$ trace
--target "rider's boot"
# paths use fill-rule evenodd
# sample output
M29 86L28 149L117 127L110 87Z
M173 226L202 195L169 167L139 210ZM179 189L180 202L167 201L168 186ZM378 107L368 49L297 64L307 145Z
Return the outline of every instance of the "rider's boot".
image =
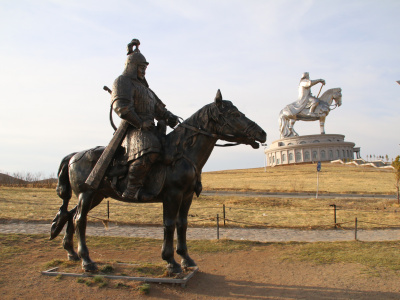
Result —
M128 182L127 187L123 194L122 195L123 198L130 199L136 201L138 201L139 190L142 188L144 180L144 176L147 174L146 169L146 165L144 157L142 157L132 162L129 167L128 176Z
M135 201L142 202L146 202L151 201L154 197L154 195L149 194L144 191L143 186L145 180L149 172L154 161L153 159L154 155L150 154L151 155L147 154L139 158L132 162L129 168L128 175L128 184L126 189L122 195L123 198L129 199Z
M316 107L318 106L318 102L313 104L312 104L310 108L309 115L313 117L318 117L318 114L316 113L315 112Z

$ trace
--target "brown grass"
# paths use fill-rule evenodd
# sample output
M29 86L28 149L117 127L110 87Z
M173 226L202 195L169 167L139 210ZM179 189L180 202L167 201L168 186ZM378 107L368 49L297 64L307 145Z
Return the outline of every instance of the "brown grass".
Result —
M203 174L203 186L205 190L217 190L244 191L249 190L253 191L276 192L315 192L317 179L316 164L305 164L301 165L283 166L264 169L262 168L209 172ZM323 163L321 171L319 174L319 190L321 193L360 194L396 194L394 174L392 170L384 169L377 169L370 167L360 167L344 165L337 165L329 163Z
M315 199L314 193L307 198L296 197L284 198L277 196L273 198L262 197L255 194L248 196L226 196L217 194L213 196L202 196L194 199L189 215L189 226L215 226L217 213L223 225L223 208L225 204L226 220L226 226L251 227L267 227L329 228L333 226L333 209L329 204L336 204L338 209L337 214L337 223L343 223L342 227L354 227L354 217L359 218L361 228L369 228L384 227L388 225L400 227L399 216L400 208L395 199L385 199L378 196L372 198L354 197L356 198ZM291 192L315 192L316 176L315 165L302 165L287 167L269 168L266 173L263 169L234 170L228 171L203 173L203 182L205 189L224 190L272 191L271 189L261 188L262 184L268 184L276 187L273 191ZM51 222L62 202L53 189L20 188L0 187L0 220L12 219ZM334 193L354 193L369 194L375 191L384 194L393 186L393 173L389 171L323 164L320 176L320 191ZM162 204L130 204L108 199L110 203L110 221L120 223L162 225ZM107 200L104 201L89 213L89 221L96 222L107 219ZM74 196L70 202L70 208L76 205L77 200ZM342 190L332 183L341 182Z

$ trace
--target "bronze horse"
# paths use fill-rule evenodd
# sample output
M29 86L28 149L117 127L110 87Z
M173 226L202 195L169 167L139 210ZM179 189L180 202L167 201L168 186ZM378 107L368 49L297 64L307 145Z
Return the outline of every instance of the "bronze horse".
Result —
M223 100L219 89L214 102L203 107L188 119L179 125L165 137L165 150L167 161L157 163L158 170L164 169L166 175L162 176L160 191L155 202L163 202L163 215L164 237L162 249L162 257L167 263L167 270L171 273L177 273L182 272L181 265L175 261L173 245L175 228L177 229L177 247L176 251L182 258L182 267L192 267L196 266L195 262L189 257L186 240L186 234L188 222L187 217L194 193L199 196L201 189L200 175L203 167L207 161L218 139L244 144L249 144L255 149L259 147L258 142L262 143L266 141L266 133L254 122L249 119L242 113L229 101ZM57 193L63 200L63 204L52 225L51 239L56 237L67 222L67 227L63 242L64 249L67 249L69 260L77 260L82 259L82 268L86 271L96 271L98 266L89 258L89 252L86 242L86 229L88 212L96 206L105 198L109 197L122 201L128 201L123 199L112 184L109 176L105 177L98 190L84 188L84 183L105 148L101 147L77 153L73 153L64 158L60 165L58 179ZM79 198L78 205L68 212L68 203L73 192ZM76 253L73 244L73 235L75 230L78 238L78 249ZM150 187L154 180L150 177Z

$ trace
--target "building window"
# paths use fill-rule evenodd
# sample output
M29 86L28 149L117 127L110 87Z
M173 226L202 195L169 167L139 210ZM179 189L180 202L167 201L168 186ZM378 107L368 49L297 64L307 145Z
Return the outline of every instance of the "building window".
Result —
M341 151L337 150L337 159L341 158L340 157L340 152Z
M273 155L272 159L272 162L275 163L275 157Z
M277 160L277 164L279 165L280 164L280 160L278 158Z
M317 151L313 151L312 154L312 159L315 160L317 159Z
M343 158L347 157L346 156L345 154L345 150L342 150Z
M314 140L313 143L320 143L320 141L318 140Z
M326 159L325 151L323 149L321 152L321 158L322 160Z
M286 154L282 154L282 162L285 162L286 160Z
M300 152L296 152L296 161L302 161L301 157L301 153Z
M331 150L329 150L329 159L332 160L333 158L333 151Z
M293 157L293 153L289 153L289 161L293 161L294 160Z
M305 161L309 161L310 159L310 155L309 151L306 151L305 154Z
M306 144L306 141L302 141L298 144Z

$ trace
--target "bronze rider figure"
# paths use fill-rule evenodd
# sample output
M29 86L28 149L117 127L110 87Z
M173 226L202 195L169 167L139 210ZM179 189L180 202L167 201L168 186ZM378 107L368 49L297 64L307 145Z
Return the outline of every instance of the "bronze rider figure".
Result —
M145 77L146 69L149 64L140 52L138 48L140 44L139 40L133 39L128 45L128 55L123 73L114 81L111 96L112 105L113 109L119 117L127 121L130 125L122 144L126 151L125 158L129 165L127 189L123 192L122 197L136 201L147 201L145 199L152 196L143 191L143 184L151 168L152 164L161 158L161 154L163 150L158 131L153 120L155 119L159 121L164 120L172 128L176 126L179 118L166 109L164 104L149 87Z

